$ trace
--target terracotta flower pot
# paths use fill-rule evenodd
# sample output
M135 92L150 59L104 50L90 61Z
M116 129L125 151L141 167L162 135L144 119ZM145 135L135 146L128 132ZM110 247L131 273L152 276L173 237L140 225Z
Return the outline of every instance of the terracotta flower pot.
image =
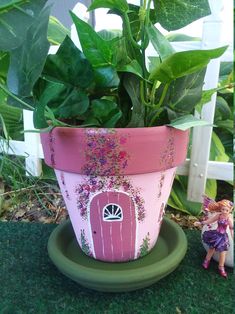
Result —
M95 128L54 128L50 133L40 134L46 163L55 169L56 174L69 214L77 240L84 253L96 259L111 262L122 262L136 259L148 253L154 246L157 240L161 225L165 208L170 192L177 166L184 161L187 153L188 133L168 127L162 126L161 127L113 129Z

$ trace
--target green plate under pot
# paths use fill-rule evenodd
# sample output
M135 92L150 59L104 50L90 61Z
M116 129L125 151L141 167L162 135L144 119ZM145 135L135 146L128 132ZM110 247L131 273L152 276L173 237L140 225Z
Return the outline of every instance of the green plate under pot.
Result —
M158 240L155 246L150 253L143 257L133 261L122 263L111 263L99 261L89 257L84 254L77 243L70 221L67 221L55 228L50 237L48 243L48 252L51 259L58 269L65 275L85 287L100 291L113 292L120 292L136 290L153 284L173 271L179 264L185 255L187 248L187 240L183 231L176 223L169 219L164 218Z

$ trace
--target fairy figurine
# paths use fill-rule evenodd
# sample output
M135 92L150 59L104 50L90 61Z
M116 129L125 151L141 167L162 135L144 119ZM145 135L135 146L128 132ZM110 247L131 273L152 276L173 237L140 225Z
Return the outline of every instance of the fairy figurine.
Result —
M200 222L195 222L195 226L202 226L211 224L217 222L217 228L214 230L207 230L202 233L202 240L208 247L207 255L204 260L202 265L204 269L208 269L211 259L216 251L219 255L219 265L218 267L219 273L222 277L227 278L227 273L224 266L225 264L226 255L230 245L229 241L229 237L227 232L228 226L231 232L231 236L233 239L233 220L232 216L233 204L230 200L222 200L217 202L210 198L204 195L203 207L204 219Z

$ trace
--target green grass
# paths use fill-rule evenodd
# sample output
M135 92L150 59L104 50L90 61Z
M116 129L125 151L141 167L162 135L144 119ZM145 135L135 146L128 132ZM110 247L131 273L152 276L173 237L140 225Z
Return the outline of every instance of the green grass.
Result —
M7 155L5 152L0 155L0 216L14 205L16 206L21 203L25 202L29 202L34 203L38 202L43 210L48 210L44 203L53 202L53 194L51 198L49 192L47 194L48 190L58 192L58 185L56 181L53 169L47 167L43 162L43 171L41 177L34 177L25 171L25 161L23 157Z
M189 246L186 256L178 268L172 273L152 286L138 291L123 293L105 293L93 291L82 287L61 274L49 260L46 247L49 236L55 225L46 225L35 223L0 223L0 280L1 284L0 303L0 314L22 314L34 313L41 314L68 314L127 314L170 314L174 313L181 314L234 313L234 303L233 298L234 288L232 270L228 268L229 277L227 281L217 274L217 263L213 262L209 271L202 270L201 263L205 253L200 243L200 232L196 230L186 230Z

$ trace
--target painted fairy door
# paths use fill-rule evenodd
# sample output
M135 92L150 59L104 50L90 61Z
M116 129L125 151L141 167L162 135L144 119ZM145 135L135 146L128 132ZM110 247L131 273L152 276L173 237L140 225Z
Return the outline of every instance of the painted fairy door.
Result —
M128 194L121 192L106 191L95 195L91 201L90 206L90 223L95 255L97 259L108 261L127 261L135 258L136 227L136 216L134 203Z

